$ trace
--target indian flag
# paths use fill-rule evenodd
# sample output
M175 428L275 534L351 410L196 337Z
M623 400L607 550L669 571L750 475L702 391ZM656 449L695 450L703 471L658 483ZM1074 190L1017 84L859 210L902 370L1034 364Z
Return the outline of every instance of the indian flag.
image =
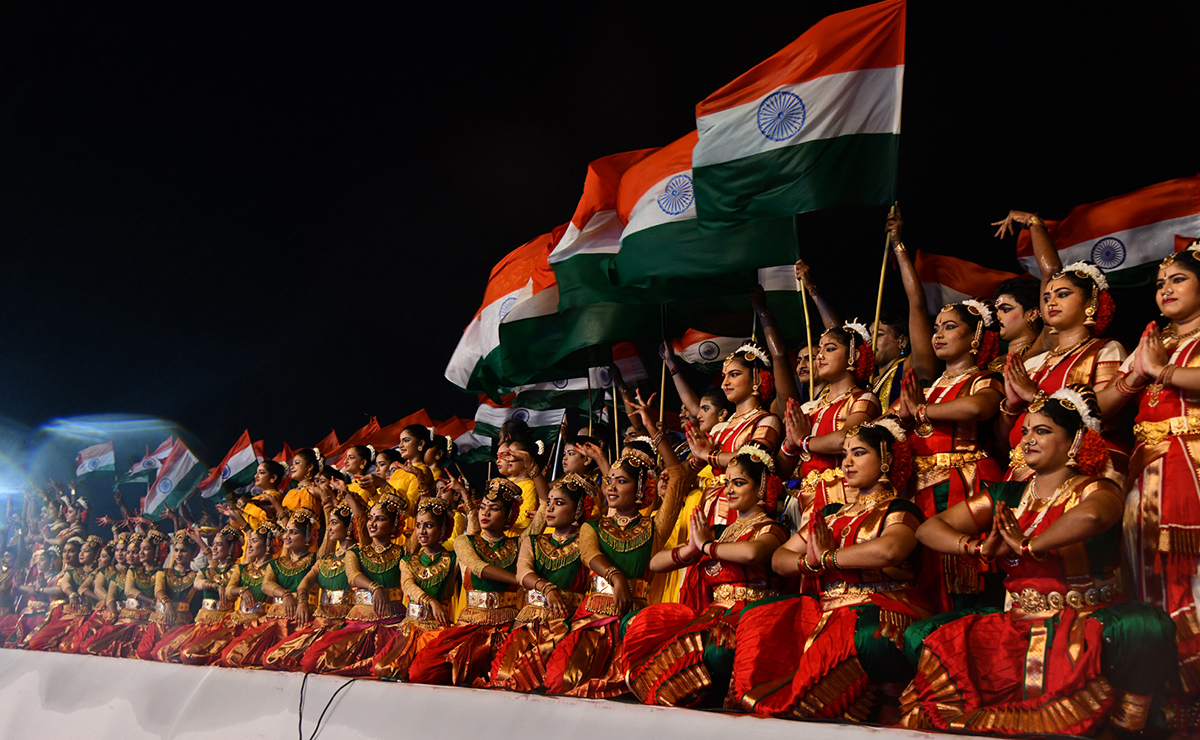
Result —
M824 18L787 47L700 102L696 109L698 141L693 154L695 195L702 228L718 229L747 221L791 215L834 206L889 204L896 189L904 60L905 0L889 0Z
M1200 233L1200 175L1155 184L1130 193L1074 208L1060 221L1046 221L1046 226L1057 247L1063 264L1089 259L1105 271L1110 285L1117 288L1141 287L1152 284L1156 276L1158 263L1175 251L1176 236ZM1017 257L1032 275L1041 277L1028 231L1022 231L1018 238Z
M113 442L109 441L104 443L88 447L78 452L77 457L77 464L76 477L80 479L92 474L102 472L115 473L115 455Z
M742 291L716 294L703 298L678 300L667 306L668 319L700 332L727 337L745 336L754 329L756 341L765 346L765 341L759 329L749 301L749 287ZM750 286L756 283L763 287L767 305L774 317L779 328L789 342L798 342L805 336L800 284L795 275L794 263L757 269L751 273ZM813 320L819 322L819 317L813 310ZM813 326L820 333L819 323Z
M592 395L592 404L601 403L604 390L612 384L607 368L591 368L585 377L570 378L518 386L513 389L513 403L518 406L534 410L541 410L555 408L589 408L589 390Z
M748 284L750 270L797 259L797 250L794 220L791 216L746 224L717 232L703 231L698 224L692 161L698 135L694 131L669 145L654 151L629 167L621 177L617 198L617 215L625 225L620 235L619 247L613 257L610 277L616 286L624 288L646 288L668 292L667 297L690 295L711 295L728 289L729 285L698 279L718 277L727 282L731 272L743 271L742 284Z
M499 407L484 403L479 406L475 418L475 426L471 433L476 437L487 439L490 446L491 440L498 440L501 426L508 420L512 418L520 419L526 422L535 438L542 440L549 450L556 441L565 416L565 409L536 410L517 407Z
M206 474L206 470L196 457L181 440L176 440L169 454L162 464L157 477L148 490L145 506L145 514L149 515L157 513L164 509L177 507L187 496L193 492Z
M915 267L924 287L929 312L935 316L945 305L972 298L979 298L986 301L994 298L994 291L1002 282L1019 276L1013 273L990 269L955 257L932 254L921 251L916 254Z
M694 329L687 329L682 337L673 340L672 347L675 354L679 359L691 365L698 366L708 371L721 365L726 357L732 353L745 342L749 340L749 337L733 337L716 335Z
M618 191L622 177L631 166L657 151L652 148L609 155L590 163L584 184L584 190L572 218L548 255L548 261L558 285L558 299L562 307L583 306L613 300L614 290L608 276L613 257L621 249L621 236L624 224L617 210Z
M163 462L167 457L174 444L175 438L170 436L153 451L148 453L143 459L133 465L127 473L117 483L144 483L148 484L157 476L157 472Z
M223 488L235 489L247 486L252 483L258 465L264 458L253 445L248 431L244 431L237 441L211 475L205 478L199 485L202 497L210 498Z

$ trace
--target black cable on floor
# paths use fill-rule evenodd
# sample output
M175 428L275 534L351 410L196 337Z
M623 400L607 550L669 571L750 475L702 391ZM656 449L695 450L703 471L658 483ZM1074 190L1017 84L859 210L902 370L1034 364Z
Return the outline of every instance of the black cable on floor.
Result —
M327 702L318 718L313 733L309 736L308 740L314 740L318 732L324 717L339 693L350 685L358 680L357 678L352 678L335 690L335 691ZM311 673L305 673L303 677L300 692L298 711L298 740L304 740L302 729L305 690L308 677Z

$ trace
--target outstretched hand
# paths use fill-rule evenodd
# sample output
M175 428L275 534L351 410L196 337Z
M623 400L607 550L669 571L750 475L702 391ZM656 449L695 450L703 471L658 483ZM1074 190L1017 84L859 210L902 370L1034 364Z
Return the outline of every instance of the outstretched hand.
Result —
M993 227L997 225L998 229L994 236L997 238L1003 238L1008 235L1016 233L1019 227L1028 228L1030 221L1036 214L1028 212L1012 210L1002 220L990 223Z

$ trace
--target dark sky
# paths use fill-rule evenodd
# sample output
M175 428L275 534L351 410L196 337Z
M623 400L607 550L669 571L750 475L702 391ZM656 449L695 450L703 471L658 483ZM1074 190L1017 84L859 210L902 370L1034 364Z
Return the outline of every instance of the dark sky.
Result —
M11 440L54 419L115 412L178 422L212 464L246 427L269 446L312 444L334 426L344 437L375 414L386 424L424 405L435 418L473 414L475 402L441 377L461 331L479 305L488 270L505 252L571 218L589 161L612 152L667 144L694 127L694 103L788 43L823 16L858 2L557 4L538 9L441 3L434 8L375 10L191 7L92 7L23 2L0 7L0 288L0 410ZM909 9L900 191L911 245L1013 270L1012 244L993 241L987 224L1015 207L1058 218L1070 207L1198 171L1195 29L1200 26L1197 4L916 3ZM815 216L802 232L803 249L878 251L881 210ZM876 270L815 258L827 284L842 274L844 312L870 314Z

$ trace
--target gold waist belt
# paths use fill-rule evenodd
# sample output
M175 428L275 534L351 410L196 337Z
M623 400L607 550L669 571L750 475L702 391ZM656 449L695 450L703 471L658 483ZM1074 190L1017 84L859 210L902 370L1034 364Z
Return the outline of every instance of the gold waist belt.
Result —
M221 609L219 599L206 598L202 601L201 605L202 609L210 611L229 611L229 609Z
M320 594L320 604L327 606L349 604L351 601L350 590L329 590L321 589Z
M168 610L175 612L188 612L190 606L188 602L169 602L167 605L162 602L157 602L155 608L157 612L164 613Z
M591 592L596 594L613 595L613 589L612 584L602 577L594 574L591 577ZM648 582L642 579L627 579L630 589L633 598L646 599L649 590L649 586Z
M305 598L311 606L315 606L316 602L316 595L310 594ZM278 605L282 605L285 603L284 598L286 597L272 597L272 603ZM299 597L297 596L297 601L299 601Z
M765 584L747 585L747 586L731 584L719 584L714 589L714 601L721 602L727 602L744 601L751 602L778 595L777 591L765 587Z
M924 472L934 468L960 468L979 461L988 457L986 451L978 451L976 452L946 452L914 457L914 467L917 472Z
M543 608L548 608L548 602L546 597L542 592L534 590L527 590L525 594L526 605ZM582 595L574 592L558 589L562 602L572 608L578 606L582 599Z
M373 592L369 590L355 588L353 591L355 604L373 606ZM389 601L396 602L401 601L404 596L400 588L386 588Z
M1054 591L1044 594L1031 587L1024 588L1019 592L1010 592L1009 597L1013 605L1019 606L1024 612L1033 614L1051 611L1058 611L1064 608L1078 609L1097 606L1111 601L1120 593L1116 584L1110 584L1088 588L1084 590L1071 590L1064 592Z
M827 484L834 482L844 477L844 475L840 467L834 467L821 470L814 470L805 475L801 482L801 489L808 490L814 489L819 482L823 482Z
M1139 422L1134 425L1134 436L1140 442L1150 445L1158 444L1170 436L1183 436L1200 434L1200 416L1181 416L1154 422Z
M476 608L485 609L514 608L520 603L520 594L516 592L497 592L470 590L467 594L467 606Z

